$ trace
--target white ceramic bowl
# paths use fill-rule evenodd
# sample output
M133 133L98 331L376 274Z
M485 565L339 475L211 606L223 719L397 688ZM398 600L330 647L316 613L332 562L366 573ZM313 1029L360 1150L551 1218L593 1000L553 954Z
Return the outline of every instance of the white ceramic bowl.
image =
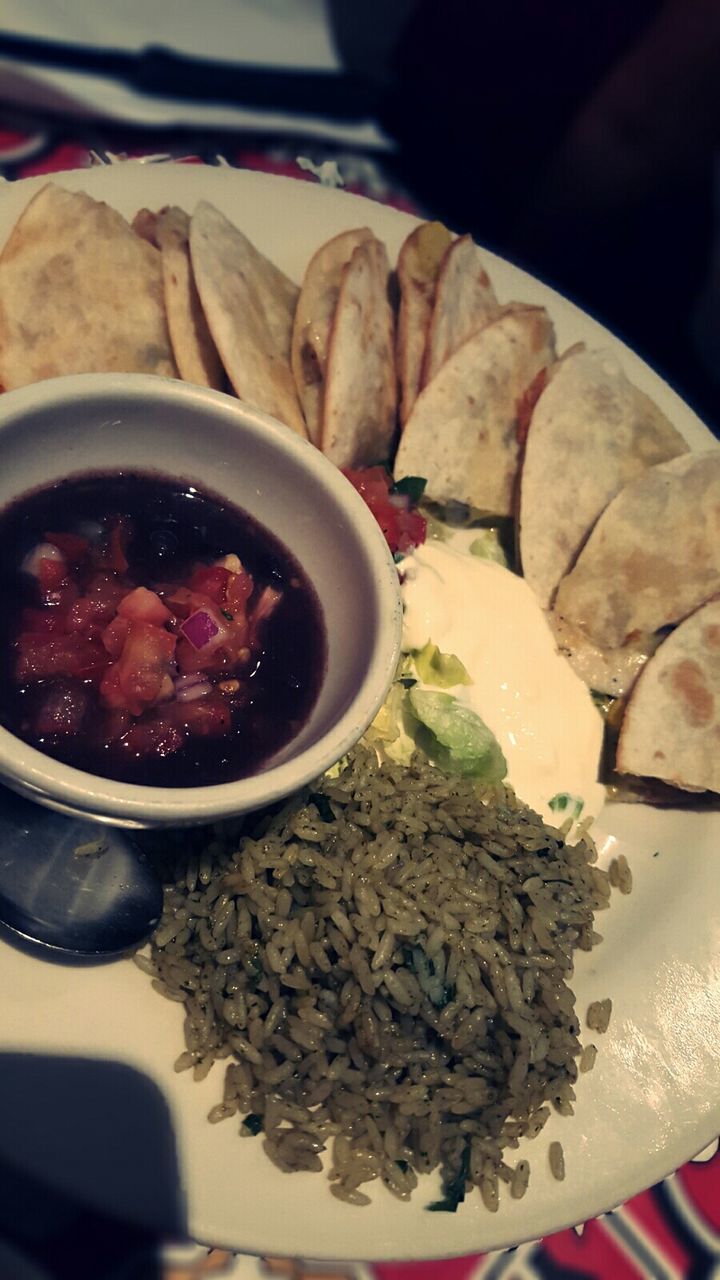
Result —
M254 809L289 794L327 769L357 741L381 705L394 673L399 652L401 612L397 572L383 536L359 495L318 451L287 428L230 397L176 381L140 375L80 375L48 381L0 397L0 508L29 490L71 475L87 472L144 471L187 480L236 504L271 530L292 551L314 585L322 608L327 636L327 669L316 705L300 733L256 774L231 783L182 789L125 784L89 774L56 761L0 728L0 776L9 786L48 806L124 826L199 824Z

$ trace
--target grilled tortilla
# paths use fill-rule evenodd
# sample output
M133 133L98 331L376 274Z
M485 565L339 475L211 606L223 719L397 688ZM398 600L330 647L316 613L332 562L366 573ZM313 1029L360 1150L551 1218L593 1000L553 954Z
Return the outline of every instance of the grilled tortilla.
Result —
M420 389L422 367L432 315L437 276L445 254L451 242L450 232L439 222L422 223L407 237L401 248L397 265L397 273L400 296L397 332L396 359L400 398L400 422L404 424L412 409Z
M344 269L329 340L321 432L321 447L326 456L339 467L361 466L384 461L389 457L395 433L397 394L394 357L394 318L388 298L389 264L384 244L373 237L358 244Z
M720 590L720 448L684 455L650 468L623 488L600 516L570 573L560 581L555 604L555 614L583 632L601 648L619 648L633 635L653 632L675 623Z
M173 207L160 211L155 226L155 237L161 252L164 294L168 326L177 367L183 380L217 389L223 389L225 382L223 368L204 315L195 283L190 259L189 240L190 218L181 208Z
M137 372L176 376L177 371L170 344L163 299L161 256L157 249L134 233L127 221L114 210L82 193L72 193L50 183L36 194L18 220L0 256L0 384L8 390L56 376L81 372Z
M620 772L660 779L676 787L720 792L720 598L704 604L681 623L662 644L639 678L626 708L617 748L617 768Z
M450 356L476 331L499 313L499 306L490 280L484 267L481 253L469 235L463 235L450 244L440 266L435 287L433 307L421 373L421 387L426 386L438 372Z
M298 293L297 287L251 244L245 235L212 205L204 201L199 203L190 223L190 253L196 285L208 326L228 376L239 399L274 416L304 437L307 433L289 363L292 325Z
M329 342L344 270L358 244L374 238L369 229L363 228L341 233L322 246L314 255L307 268L296 308L291 343L291 365L310 440L319 445L322 431L322 415Z
M649 467L687 452L687 444L655 404L627 379L615 357L609 353L574 349L558 362L532 413L520 478L519 541L523 573L544 608L550 608L559 580L568 572L595 521L611 499L627 484Z
M426 496L440 502L456 500L493 514L510 515L513 509L513 493L518 462L517 415L522 397L539 372L555 359L553 328L546 311L539 307L513 305L469 338L446 362L419 396L402 435L395 463L395 479L414 474L427 478Z

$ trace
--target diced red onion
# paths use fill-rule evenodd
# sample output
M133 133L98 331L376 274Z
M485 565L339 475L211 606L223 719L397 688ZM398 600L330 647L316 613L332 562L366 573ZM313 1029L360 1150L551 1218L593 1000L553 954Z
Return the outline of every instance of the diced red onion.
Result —
M184 621L180 629L181 632L197 650L202 649L219 634L220 627L210 613L206 610L198 610Z

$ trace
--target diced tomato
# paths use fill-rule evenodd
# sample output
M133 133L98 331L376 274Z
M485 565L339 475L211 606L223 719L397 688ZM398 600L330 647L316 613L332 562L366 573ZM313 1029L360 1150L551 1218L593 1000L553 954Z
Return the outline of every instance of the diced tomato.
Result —
M190 590L206 597L217 606L225 607L227 589L231 579L234 575L226 568L216 565L198 567L193 573L189 583Z
M89 692L82 684L74 684L64 681L55 681L35 718L35 732L42 737L56 735L73 735L80 732L89 704Z
M166 630L146 622L132 622L118 661L110 667L103 678L100 688L101 696L108 706L125 708L135 715L140 715L148 707L154 704L162 697L164 684L169 678L177 639Z
M131 626L131 622L128 618L117 615L112 621L102 632L102 644L112 659L117 660L121 654Z
M377 521L393 554L407 551L425 541L426 534L426 522L423 516L406 505L396 505L391 499L392 480L388 472L381 466L359 469L346 469L343 473L360 494Z
M233 573L227 590L226 601L227 611L233 615L233 619L237 620L239 616L245 614L247 603L254 589L254 581L248 573L242 571L238 573Z
M37 576L41 589L45 593L53 592L59 590L64 583L67 576L67 565L64 560L53 559L48 557L43 557L38 560L37 569Z
M22 633L17 642L18 655L15 672L16 678L20 683L48 678L52 676L63 676L84 679L92 677L107 664L107 656L99 641L85 639L77 635L61 635L34 633Z
M138 622L148 622L158 626L164 626L173 616L169 609L164 605L157 593L141 585L127 594L118 605L117 612L119 616Z
M49 532L44 535L45 541L60 550L69 564L76 565L82 562L89 553L90 545L86 538L70 533L55 533Z
M68 628L89 635L97 634L110 623L116 612L117 606L127 593L127 588L115 574L101 573L93 577L86 588L85 593L74 602L68 611Z
M192 736L213 737L223 736L231 730L231 709L221 695L209 694L202 698L187 702L175 702L172 706L172 722L182 727Z

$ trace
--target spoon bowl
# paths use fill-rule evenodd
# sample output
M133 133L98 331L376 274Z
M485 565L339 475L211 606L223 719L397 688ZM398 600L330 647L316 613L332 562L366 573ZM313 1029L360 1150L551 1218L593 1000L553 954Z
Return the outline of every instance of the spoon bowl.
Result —
M117 956L145 940L158 923L162 909L162 887L156 873L127 830L66 816L28 801L5 788L0 788L0 923L8 933L8 938L42 953L47 958L103 959Z

